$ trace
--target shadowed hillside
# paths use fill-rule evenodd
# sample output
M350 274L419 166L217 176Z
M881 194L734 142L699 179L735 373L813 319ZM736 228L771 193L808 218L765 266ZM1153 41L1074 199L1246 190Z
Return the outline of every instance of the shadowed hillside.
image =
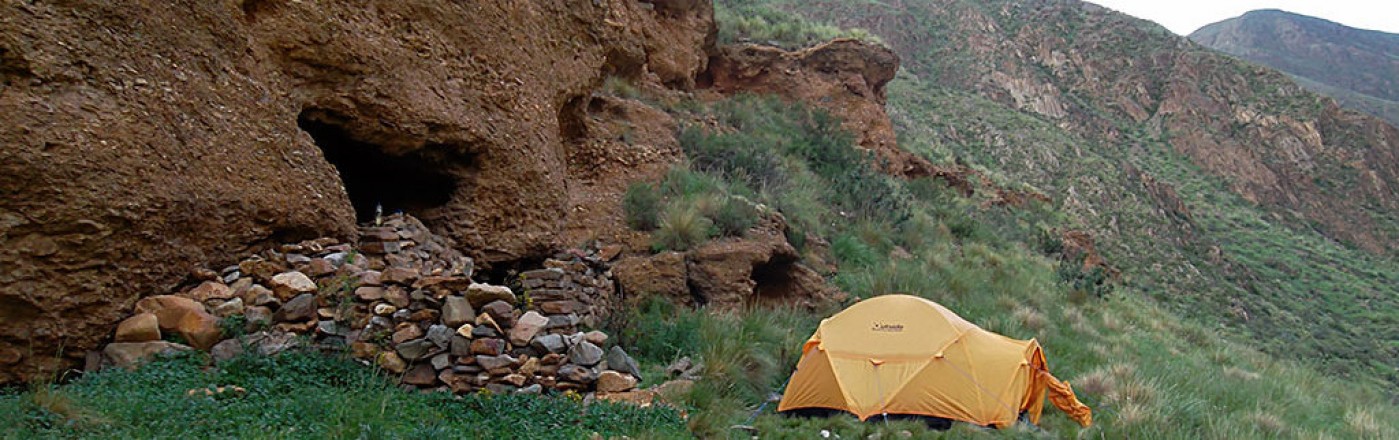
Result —
M1381 117L1399 127L1399 35L1376 31L1356 29L1322 19L1276 10L1258 10L1227 20L1205 26L1192 33L1188 38L1202 45L1285 72L1297 78L1300 84L1316 92L1336 98L1342 105Z

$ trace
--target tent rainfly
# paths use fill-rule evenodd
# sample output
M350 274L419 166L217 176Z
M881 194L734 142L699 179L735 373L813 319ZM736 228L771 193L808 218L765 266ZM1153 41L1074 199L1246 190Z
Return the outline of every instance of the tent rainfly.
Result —
M864 300L822 321L815 333L803 346L803 354L780 402L778 410L831 409L849 412L862 420L879 415L909 415L930 416L1003 428L1011 426L1023 412L1031 423L1038 424L1045 397L1085 428L1092 422L1091 410L1076 398L1069 384L1050 375L1041 347L1036 340L1015 340L980 328L933 301L909 295L887 295Z

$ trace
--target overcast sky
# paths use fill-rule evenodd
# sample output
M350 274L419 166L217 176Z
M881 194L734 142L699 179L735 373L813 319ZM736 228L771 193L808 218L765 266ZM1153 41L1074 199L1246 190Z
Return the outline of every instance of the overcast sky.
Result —
M1259 9L1277 9L1322 18L1352 27L1399 33L1399 1L1391 0L1087 0L1125 13L1156 22L1181 35L1186 35L1205 25L1239 16L1248 11Z

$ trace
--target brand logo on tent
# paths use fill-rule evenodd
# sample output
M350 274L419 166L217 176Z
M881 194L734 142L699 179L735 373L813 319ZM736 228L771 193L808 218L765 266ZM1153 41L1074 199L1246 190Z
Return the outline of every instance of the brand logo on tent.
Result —
M901 324L895 324L874 322L873 324L872 331L881 332L901 332L904 330L904 326Z

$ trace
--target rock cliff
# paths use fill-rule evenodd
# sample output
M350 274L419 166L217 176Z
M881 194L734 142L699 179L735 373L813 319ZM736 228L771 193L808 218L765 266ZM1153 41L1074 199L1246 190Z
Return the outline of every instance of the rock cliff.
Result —
M173 289L194 267L218 265L271 244L323 236L354 238L354 222L397 211L413 214L483 263L541 256L558 246L580 186L569 184L571 152L583 145L617 146L587 141L586 119L593 92L613 74L685 90L706 67L715 35L710 3L695 1L354 2L350 4L250 0L223 2L153 2L5 3L0 17L0 133L0 247L0 383L32 378L73 362L107 336L112 324L142 296Z

